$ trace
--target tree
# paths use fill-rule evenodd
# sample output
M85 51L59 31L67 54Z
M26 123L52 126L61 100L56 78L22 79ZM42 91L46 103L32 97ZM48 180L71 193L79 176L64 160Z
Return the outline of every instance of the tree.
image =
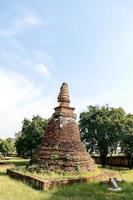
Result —
M121 151L122 152L127 156L129 169L132 169L133 167L133 116L132 114L128 114L126 117L126 119L124 125L124 133L122 139L120 143Z
M25 118L23 122L22 129L20 133L16 134L16 144L15 142L17 152L19 156L26 157L24 158L30 157L36 148L41 142L43 134L46 129L48 122L48 120L44 119L39 116L33 116L32 121L29 120Z
M4 140L0 140L0 151L4 156L8 156L9 155L15 151L14 140L13 138L8 138Z
M113 108L108 106L108 105L100 107L98 106L92 106L92 105L88 107L88 111L80 113L80 122L79 120L80 127L81 139L85 144L87 149L91 154L94 153L100 155L103 167L105 164L106 166L106 158L108 154L112 154L116 150L122 134L123 128L123 122L125 118L125 113L123 109L121 108Z

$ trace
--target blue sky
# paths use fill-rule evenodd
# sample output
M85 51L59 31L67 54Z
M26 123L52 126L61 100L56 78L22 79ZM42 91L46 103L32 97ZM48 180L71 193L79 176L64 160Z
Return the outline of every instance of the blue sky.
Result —
M14 133L21 130L21 122L24 117L30 118L34 115L38 114L45 118L50 117L53 112L53 107L57 106L56 99L62 82L67 82L69 86L72 106L75 106L77 114L86 109L87 105L94 104L103 105L107 103L111 106L117 107L121 106L128 112L133 112L133 56L133 0L127 0L57 0L59 1L51 0L34 0L30 1L24 0L4 0L0 2L0 94L0 137L5 138L9 136L12 137Z

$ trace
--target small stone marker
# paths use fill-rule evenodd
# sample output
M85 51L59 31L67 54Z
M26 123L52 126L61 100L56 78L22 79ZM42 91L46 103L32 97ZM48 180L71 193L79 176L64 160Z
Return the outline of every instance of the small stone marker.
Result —
M115 179L116 178L110 178L109 181L109 186L110 184L109 190L112 191L121 191L121 189L118 185Z

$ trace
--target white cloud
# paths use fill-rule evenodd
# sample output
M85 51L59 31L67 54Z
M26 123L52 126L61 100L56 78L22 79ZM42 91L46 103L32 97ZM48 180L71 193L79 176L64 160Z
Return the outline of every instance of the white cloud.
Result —
M17 28L22 28L28 26L42 26L45 24L36 16L32 15L28 15L26 16L22 17L24 18L17 19L13 22L13 26Z
M32 26L45 26L46 24L38 17L34 14L32 13L29 14L20 18L14 20L9 26L9 28L1 29L0 30L0 35L3 36L13 36L19 33L25 29Z
M39 70L43 75L48 76L50 75L48 68L43 64L38 64L37 66Z
M29 54L22 44L12 37L8 39L12 41L9 49L5 47L1 48L0 58L1 56L0 71L0 123L1 121L0 130L0 138L13 137L15 132L21 131L21 123L24 117L30 118L34 115L38 114L45 118L50 117L53 111L53 109L56 105L56 94L55 88L56 82L52 75L53 72L51 71L52 61L51 62L52 57L45 53L40 50L38 55L34 48Z
M0 104L0 112L4 109L9 109L14 106L30 99L39 94L39 90L38 90L23 76L22 75L15 72L5 72L1 70L0 71L0 89L1 93Z
M1 124L0 129L0 137L4 138L2 137L14 136L14 133L20 131L21 129L21 123L24 118L25 117L30 118L34 115L40 114L43 117L50 117L53 111L54 104L55 100L54 94L51 95L46 97L41 95L41 91L31 82L28 80L22 75L13 71L8 71L0 70L0 89L1 93L0 102L0 120Z

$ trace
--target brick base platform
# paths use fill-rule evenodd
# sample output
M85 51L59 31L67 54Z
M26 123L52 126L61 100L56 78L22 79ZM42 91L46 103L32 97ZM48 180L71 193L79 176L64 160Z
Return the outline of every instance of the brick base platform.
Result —
M10 169L9 170L8 168L7 173L10 177L14 179L19 180L26 183L34 188L41 190L45 190L45 189L54 187L55 186L69 185L74 184L81 183L85 183L99 181L104 181L109 180L109 178L115 177L119 175L117 172L102 173L102 174L96 176L88 177L74 178L55 180L43 180L36 177L31 176L27 175L24 174Z

